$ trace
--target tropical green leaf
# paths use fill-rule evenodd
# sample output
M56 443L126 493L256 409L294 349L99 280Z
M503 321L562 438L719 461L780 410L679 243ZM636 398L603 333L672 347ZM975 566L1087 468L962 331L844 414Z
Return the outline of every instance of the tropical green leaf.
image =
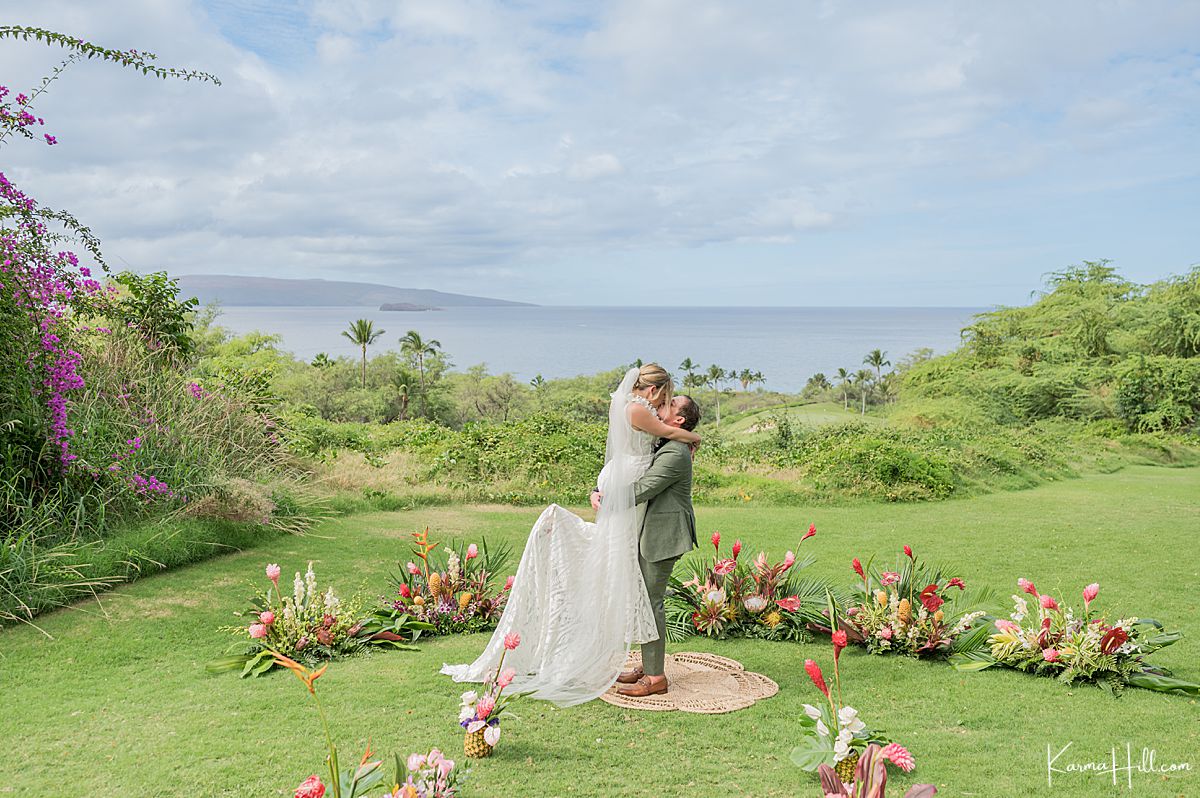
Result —
M835 763L835 753L831 742L811 735L800 738L800 743L792 749L789 757L793 764L808 772L815 772L820 764L825 764L831 766Z
M979 651L954 653L948 658L948 662L957 670L965 672L972 672L984 670L998 663L989 653Z
M1143 671L1130 674L1127 679L1128 685L1159 692L1178 693L1200 698L1200 684L1164 675Z

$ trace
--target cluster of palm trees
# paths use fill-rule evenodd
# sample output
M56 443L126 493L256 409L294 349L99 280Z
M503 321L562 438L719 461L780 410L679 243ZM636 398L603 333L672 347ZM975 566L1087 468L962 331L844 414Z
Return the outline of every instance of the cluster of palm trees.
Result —
M401 353L417 366L423 414L425 399L427 394L426 373L426 360L441 354L442 344L437 339L424 339L417 330L409 330L399 340ZM367 349L385 334L385 330L375 328L373 321L366 319L358 319L351 323L348 329L342 332L342 336L361 348L361 386L366 389ZM312 362L313 366L320 367L332 365L334 361L325 353L319 353ZM408 402L409 386L403 383L399 387L406 409Z
M681 384L686 388L706 388L714 392L716 411L716 425L719 429L721 413L720 399L729 384L736 381L740 384L743 391L749 390L751 386L764 383L766 379L761 372L745 368L740 370L726 369L714 364L702 370L700 364L687 357L679 364L679 370L685 373Z
M848 409L852 389L859 396L860 402L860 413L865 415L868 399L873 393L885 396L890 395L892 387L891 373L884 375L881 368L892 365L887 359L887 353L879 349L874 349L864 357L863 364L871 368L860 369L852 373L844 368L839 368L835 374L843 400L844 409ZM818 389L832 389L833 386L824 374L815 374L808 383Z

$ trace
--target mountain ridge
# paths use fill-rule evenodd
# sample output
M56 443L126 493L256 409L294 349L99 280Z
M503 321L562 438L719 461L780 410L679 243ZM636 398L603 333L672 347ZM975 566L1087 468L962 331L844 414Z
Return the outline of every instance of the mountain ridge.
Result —
M430 307L534 307L531 303L443 292L430 289L404 288L380 284L349 281L327 280L319 278L301 279L231 275L193 275L179 276L178 281L182 295L195 296L203 305L214 301L225 306L243 306L354 307L379 306L386 303L406 304Z

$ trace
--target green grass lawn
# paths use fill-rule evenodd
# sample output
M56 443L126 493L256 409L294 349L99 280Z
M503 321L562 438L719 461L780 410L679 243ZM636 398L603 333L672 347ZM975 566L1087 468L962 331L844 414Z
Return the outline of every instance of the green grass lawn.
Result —
M813 428L829 424L844 423L848 421L860 421L867 424L881 424L885 422L877 416L860 414L855 405L846 410L841 403L823 402L782 408L791 422L798 427ZM721 425L722 432L734 435L753 435L768 432L774 429L774 416L781 408L769 408L762 410L748 413Z
M321 582L382 592L411 531L430 525L435 538L451 535L522 542L538 510L483 507L450 507L357 516L327 522L307 537L291 537L123 586L94 603L40 617L45 633L25 626L0 632L0 737L9 745L0 770L0 796L287 796L304 777L321 770L323 742L315 713L300 683L284 672L253 681L205 674L202 666L230 642L216 627L232 622L266 562L280 562L288 575L312 558ZM1011 593L1020 575L1073 604L1085 583L1101 583L1100 606L1157 617L1188 636L1156 657L1183 677L1200 680L1200 562L1195 548L1200 524L1200 470L1139 467L1025 490L934 504L788 508L699 508L703 536L715 529L777 555L794 544L811 521L820 531L803 549L818 556L817 573L850 579L850 557L888 556L906 542L929 560L955 565L968 584L985 582ZM963 675L944 664L875 657L851 650L842 659L845 699L913 752L919 765L911 776L892 778L896 798L914 781L933 781L945 796L1179 796L1200 794L1200 713L1195 700L1132 690L1116 701L1101 691L999 670ZM474 766L466 796L688 796L697 795L820 796L818 783L788 762L802 702L818 703L801 665L806 656L829 662L829 645L695 640L672 648L711 651L735 658L780 683L780 695L739 712L717 716L632 712L596 702L562 711L535 701L523 706L522 722L507 724L497 755ZM436 673L442 663L472 660L485 641L479 636L423 641L420 652L390 652L334 663L318 684L346 759L370 740L376 751L408 753L435 745L460 756L462 734L456 723L459 687ZM1097 776L1060 773L1047 789L1046 752L1072 746L1058 763L1103 761L1127 744L1155 749L1158 763L1189 762L1194 770L1168 777L1134 772L1132 790Z

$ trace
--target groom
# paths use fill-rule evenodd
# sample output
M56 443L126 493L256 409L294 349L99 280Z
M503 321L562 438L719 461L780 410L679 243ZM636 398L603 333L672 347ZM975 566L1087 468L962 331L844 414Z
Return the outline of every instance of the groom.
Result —
M692 473L692 453L686 443L660 438L649 469L634 485L636 504L647 503L639 544L639 564L657 626L658 640L641 645L642 667L619 675L620 695L639 697L667 693L668 685L664 672L666 633L665 624L664 597L669 578L678 559L696 546L695 520L691 497ZM673 398L670 411L663 420L668 425L693 430L700 421L700 408L690 396L680 395Z

